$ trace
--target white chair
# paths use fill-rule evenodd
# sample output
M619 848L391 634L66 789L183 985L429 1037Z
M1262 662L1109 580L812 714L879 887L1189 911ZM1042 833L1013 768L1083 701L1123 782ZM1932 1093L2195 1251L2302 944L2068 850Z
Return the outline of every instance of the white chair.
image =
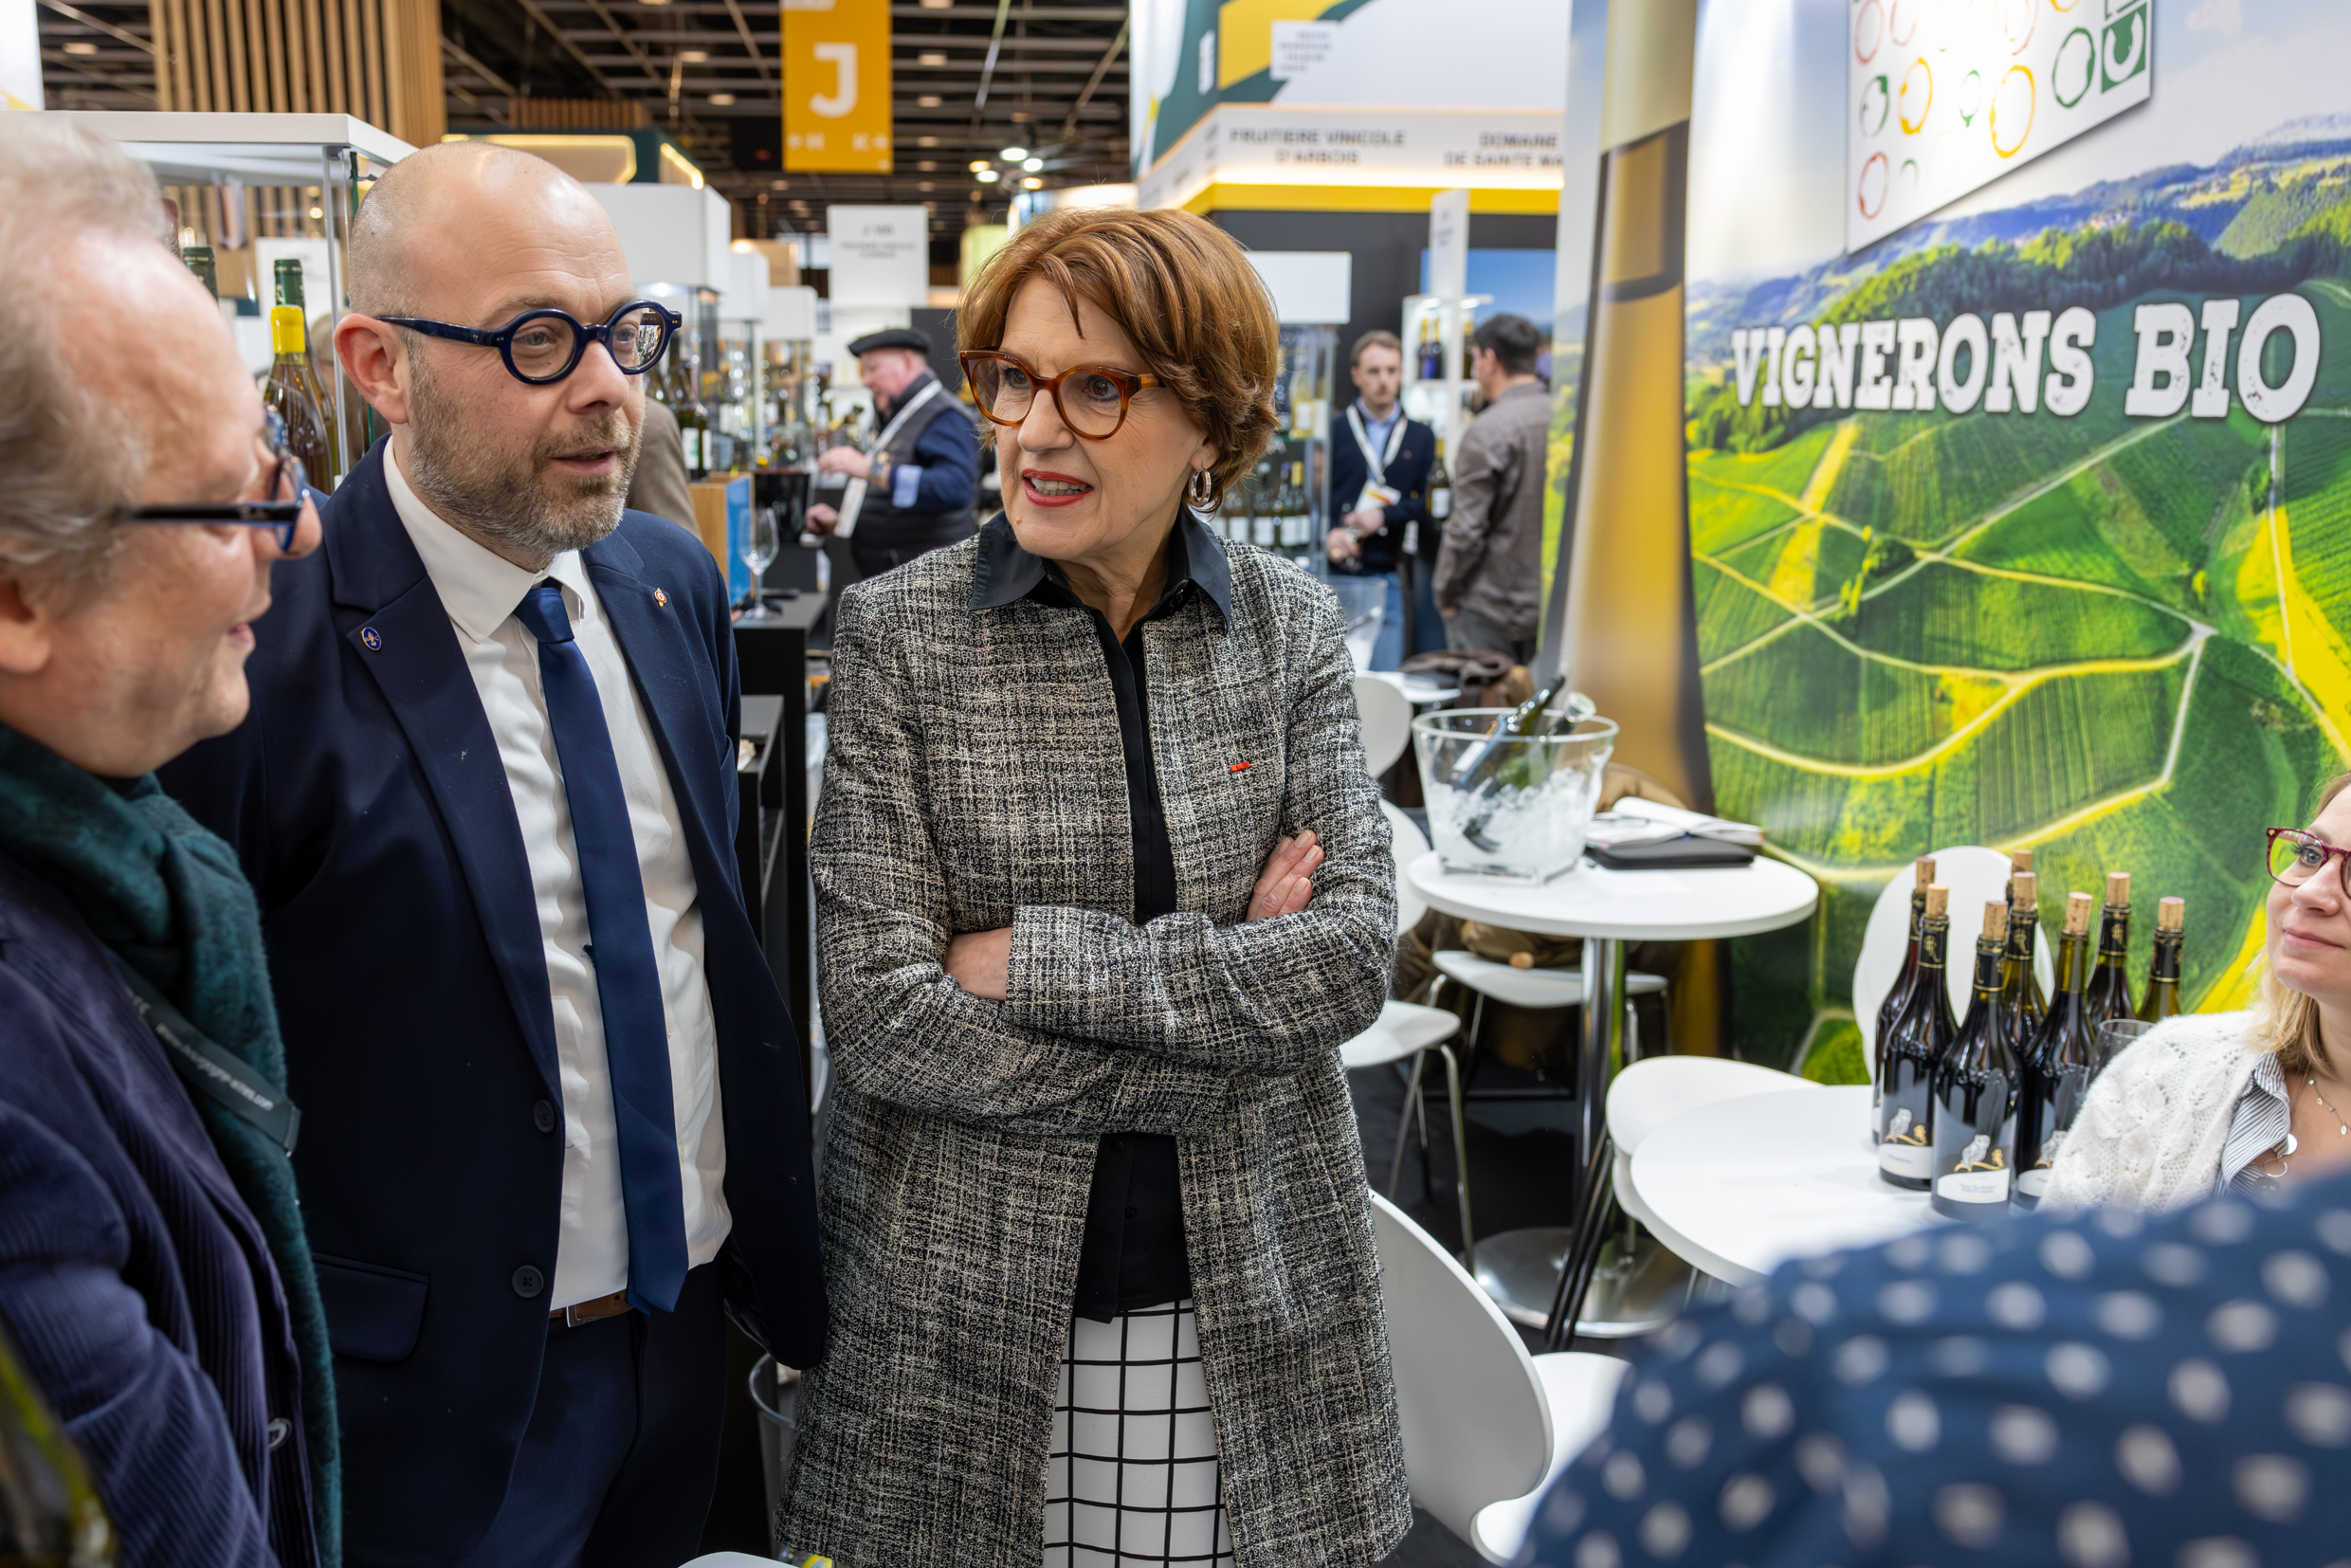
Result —
M1789 1089L1821 1087L1795 1075L1730 1059L1689 1056L1662 1056L1627 1065L1612 1082L1606 1101L1607 1124L1613 1149L1613 1184L1617 1205L1642 1224L1655 1225L1631 1178L1632 1155L1651 1131L1683 1112L1720 1101Z
M1481 957L1463 949L1437 952L1432 958L1440 972L1476 995L1469 1027L1469 1038L1474 1043L1481 1028L1484 1001L1488 998L1529 1009L1561 1009L1581 1006L1584 981L1580 970L1535 968L1522 969ZM1637 1015L1631 1005L1632 998L1646 994L1664 994L1668 983L1660 975L1628 971L1625 982L1628 1060L1639 1056Z
M1390 999L1373 1028L1341 1045L1341 1065L1348 1070L1376 1067L1412 1058L1414 1066L1398 1127L1389 1186L1393 1193L1400 1181L1408 1133L1413 1128L1419 1107L1419 1087L1429 1049L1438 1050L1444 1058L1450 1095L1453 1137L1465 1249L1474 1249L1466 1184L1466 1136L1458 1060L1446 1043L1459 1029L1456 1015L1446 1010ZM1418 924L1426 906L1410 893L1403 867L1428 850L1428 843L1409 815L1384 799L1379 804L1392 829L1392 852L1396 867L1399 935ZM1426 1159L1427 1128L1420 1124L1420 1140Z
M1384 775L1403 756L1411 738L1411 726L1414 707L1398 686L1371 675L1358 674L1352 682L1361 724L1361 738L1369 772L1376 778Z
M1974 946L1984 903L2005 899L2012 867L2010 856L1982 847L1963 846L1934 850L1935 881L1948 888L1951 929L1946 975L1955 1016L1964 1016L1972 983ZM1908 949L1910 902L1915 881L1906 866L1885 886L1873 906L1852 980L1853 1007L1870 1073L1876 1072L1876 1014L1899 975ZM2053 983L2050 953L2054 925L2036 945L2035 973L2046 994ZM2040 908L2063 912L2063 898L2041 897Z
M1552 1479L1605 1429L1628 1364L1611 1357L1570 1352L1530 1358L1519 1334L1482 1288L1431 1236L1385 1198L1370 1194L1410 1486L1413 1501L1491 1562L1509 1562L1522 1546L1535 1509Z

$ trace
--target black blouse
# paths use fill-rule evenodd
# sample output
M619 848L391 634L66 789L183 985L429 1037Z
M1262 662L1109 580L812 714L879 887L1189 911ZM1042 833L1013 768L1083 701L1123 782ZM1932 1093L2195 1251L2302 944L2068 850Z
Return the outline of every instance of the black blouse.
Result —
M1085 605L1070 589L1058 567L1021 549L1009 527L988 527L980 535L975 605L1001 605L1022 597L1087 614L1096 632L1113 689L1125 765L1135 875L1132 920L1139 927L1177 908L1174 860L1150 741L1143 628L1181 609L1193 593L1206 593L1229 620L1230 574L1220 542L1186 510L1170 541L1168 580L1160 597L1121 643L1103 613ZM1191 1296L1176 1139L1165 1135L1110 1134L1100 1139L1080 1259L1075 1311L1097 1322Z

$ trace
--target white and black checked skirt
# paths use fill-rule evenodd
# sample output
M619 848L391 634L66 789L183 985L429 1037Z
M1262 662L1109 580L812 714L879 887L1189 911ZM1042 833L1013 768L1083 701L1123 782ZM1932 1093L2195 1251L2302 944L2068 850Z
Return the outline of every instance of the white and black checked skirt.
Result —
M1198 1564L1228 1568L1234 1559L1219 1486L1216 1439L1202 1370L1194 1304L1188 1300L1125 1314L1106 1324L1074 1317L1056 1399L1048 1475L1044 1561L1047 1568L1123 1568L1132 1564Z

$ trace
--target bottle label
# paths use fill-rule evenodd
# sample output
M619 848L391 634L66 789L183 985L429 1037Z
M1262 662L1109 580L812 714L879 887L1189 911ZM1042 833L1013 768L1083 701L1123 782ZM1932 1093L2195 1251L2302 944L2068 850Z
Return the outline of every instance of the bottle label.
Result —
M1916 1113L1910 1106L1896 1104L1887 1109L1884 1134L1879 1145L1879 1163L1887 1174L1923 1181L1932 1176L1931 1126L1928 1119Z
M1942 1197L1959 1202L1996 1204L2007 1202L2011 1195L2012 1172L2003 1164L1996 1167L1962 1168L1937 1179L1934 1190Z
M1252 520L1252 542L1263 547L1273 547L1278 537L1276 531L1278 519L1271 516L1261 516Z
M699 469L702 467L701 456L701 431L690 428L681 429L685 464L689 470Z
M1450 501L1449 487L1440 487L1430 491L1429 509L1433 520L1441 521L1449 517Z
M1417 520L1408 520L1405 526L1401 547L1401 553L1407 556L1416 556L1419 552L1419 525Z
M2045 1194L2050 1185L2052 1173L2049 1168L2043 1166L2018 1173L2015 1179L2016 1190L2019 1194L2037 1199Z

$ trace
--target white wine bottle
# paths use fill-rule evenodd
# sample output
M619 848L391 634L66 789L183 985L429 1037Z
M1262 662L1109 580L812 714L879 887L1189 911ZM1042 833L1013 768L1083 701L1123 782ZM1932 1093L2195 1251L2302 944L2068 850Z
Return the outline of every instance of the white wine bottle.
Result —
M1947 1217L1982 1220L2005 1215L2013 1194L2017 1130L2018 1067L2003 998L2009 905L1996 899L1985 903L1981 933L1977 940L1970 1007L1955 1042L1938 1063L1932 1079L1933 1121L1931 1140L1933 1166L1932 1209Z
M2157 1023L2185 1011L2179 994L2181 950L2184 938L2184 900L2176 897L2160 899L2148 982L2137 1015L2142 1022Z
M1932 856L1921 856L1914 863L1914 880L1908 922L1908 944L1904 961L1877 1012L1873 1038L1882 1058L1894 1025L1907 1000L1919 969L1921 930L1924 915L1927 890L1935 876L1935 862ZM1884 1074L1873 1075L1872 1137L1874 1140L1881 1130L1878 1108Z
M310 483L330 491L338 478L334 446L321 410L324 404L309 366L304 294L300 260L289 259L277 262L274 268L275 304L268 317L274 356L263 388L264 402L282 422L287 450L303 464Z
M2015 1205L2023 1209L2036 1206L2047 1190L2054 1162L2097 1067L2097 1049L2087 999L2088 970L2088 923L2094 901L2088 892L2070 892L2058 950L2055 994L2038 1036L2022 1064L2017 1122Z
M2012 1047L2021 1062L2036 1041L2048 1008L2034 970L2037 942L2037 877L2029 869L2018 869L2010 878L2007 950L2003 977L2003 996Z
M1922 1192L1931 1185L1934 1123L1933 1073L1957 1034L1944 977L1949 929L1947 886L1934 883L1926 890L1920 933L1919 960L1911 990L1889 1033L1879 1040L1879 1175L1887 1184Z

